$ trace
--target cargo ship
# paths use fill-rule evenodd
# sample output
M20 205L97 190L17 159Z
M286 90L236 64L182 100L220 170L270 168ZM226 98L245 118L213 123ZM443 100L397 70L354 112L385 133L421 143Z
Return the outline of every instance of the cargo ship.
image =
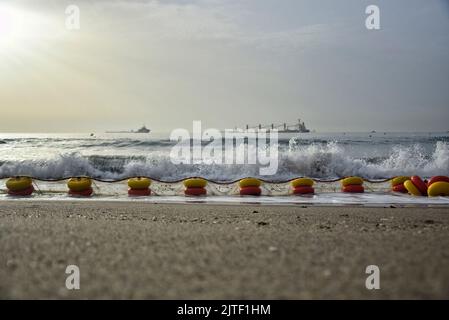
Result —
M298 122L294 124L289 124L285 123L279 124L274 124L264 125L260 124L256 126L251 126L247 124L245 128L247 130L252 129L257 131L260 130L264 130L268 131L277 129L279 133L309 133L310 131L306 126L304 122L299 119L298 118ZM235 128L235 131L242 130L242 129Z

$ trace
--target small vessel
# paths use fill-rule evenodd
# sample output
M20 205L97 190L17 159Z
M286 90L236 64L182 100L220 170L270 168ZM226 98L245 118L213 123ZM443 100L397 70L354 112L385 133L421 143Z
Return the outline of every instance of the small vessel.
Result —
M149 133L152 131L149 129L144 125L142 127L137 130L125 131L106 131L106 133Z
M141 133L149 133L151 130L145 127L147 126L144 125L136 131L132 131L130 132Z

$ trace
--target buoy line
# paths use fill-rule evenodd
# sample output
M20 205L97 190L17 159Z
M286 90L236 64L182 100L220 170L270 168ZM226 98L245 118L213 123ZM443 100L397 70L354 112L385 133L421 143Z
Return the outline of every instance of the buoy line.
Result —
M81 175L79 176L69 176L58 178L42 178L25 175L15 175L9 176L0 177L0 180L8 179L12 177L18 177L29 178L36 181L47 182L59 182L75 178L88 178L93 181L105 183L116 183L126 181L137 177L138 176L131 176L118 179L104 179ZM228 181L222 181L195 176L191 176L174 180L165 180L156 178L149 176L144 176L142 175L138 177L152 180L156 182L168 184L175 183L179 183L189 179L201 179L213 184L224 185L234 184L244 179L253 179L253 177L244 177ZM305 178L310 179L317 183L334 183L350 177L350 176L341 177L333 179L328 179L310 178L301 176L280 180L269 180L261 178L255 178L264 183L271 184L280 184L289 183L297 179L301 179ZM369 183L384 183L397 178L395 177L376 179L360 178Z
M189 196L206 196L208 192L207 188L209 182L218 185L238 185L240 196L258 196L263 195L262 184L290 184L290 189L288 194L299 195L315 194L314 183L334 183L340 181L342 193L365 193L364 182L375 183L384 183L390 180L392 192L401 193L407 193L413 196L427 196L432 197L449 196L449 177L443 176L435 176L429 180L424 180L417 176L398 176L391 178L373 180L355 176L344 177L330 180L317 179L302 177L278 181L268 180L251 177L247 177L230 181L217 181L200 177L192 177L169 181L144 176L130 177L114 180L108 180L84 176L49 179L37 178L29 176L16 176L7 178L6 185L8 195L18 197L30 196L37 189L38 193L42 194L35 181L48 182L54 182L67 181L68 195L74 197L90 197L94 192L92 185L100 192L100 188L94 182L111 183L118 183L127 180L129 196L150 196L152 192L150 187L153 181L165 184L174 184L182 182L184 187L184 195Z

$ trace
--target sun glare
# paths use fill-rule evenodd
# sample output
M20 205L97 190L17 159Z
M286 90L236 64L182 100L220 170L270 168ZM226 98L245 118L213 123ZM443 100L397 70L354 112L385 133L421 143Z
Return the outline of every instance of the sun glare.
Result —
M43 35L45 25L45 21L39 16L33 13L8 5L0 4L0 51L4 52L10 50L23 49L27 46L34 40L36 40Z
M11 46L23 31L23 15L22 15L11 7L3 5L0 5L0 47L6 47Z

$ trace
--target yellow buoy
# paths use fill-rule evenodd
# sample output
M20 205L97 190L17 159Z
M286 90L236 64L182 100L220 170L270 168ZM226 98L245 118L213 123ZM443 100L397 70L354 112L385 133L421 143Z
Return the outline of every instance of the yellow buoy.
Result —
M183 183L186 188L202 188L206 187L207 183L208 182L204 179L200 178L191 178L189 179L185 179Z
M69 179L69 180L67 184L68 188L72 191L79 192L85 191L91 188L92 183L92 179L88 177L76 177Z
M362 185L363 183L363 179L359 177L355 177L356 176L352 177L348 177L342 180L341 181L342 186L345 187L351 185Z
M443 196L449 196L449 184L448 182L438 181L440 182L435 182L430 185L428 189L428 194L430 197Z
M31 186L32 186L32 179L28 177L14 177L9 179L8 179L6 183L6 187L11 191L21 191L27 189Z
M150 186L152 181L148 178L142 177L135 177L137 178L132 178L128 180L128 186L132 189L138 190L143 189L148 189Z
M404 176L398 176L392 179L391 180L391 185L392 187L398 185L403 184L405 181L410 180L410 177Z
M299 178L291 181L291 185L293 188L305 186L308 187L312 187L314 183L314 182L312 179L308 178Z
M241 188L248 187L260 187L262 183L259 179L253 178L244 178L239 181L239 185Z
M404 185L407 190L411 195L418 196L422 196L422 194L419 190L413 183L411 180L406 180L404 183Z

